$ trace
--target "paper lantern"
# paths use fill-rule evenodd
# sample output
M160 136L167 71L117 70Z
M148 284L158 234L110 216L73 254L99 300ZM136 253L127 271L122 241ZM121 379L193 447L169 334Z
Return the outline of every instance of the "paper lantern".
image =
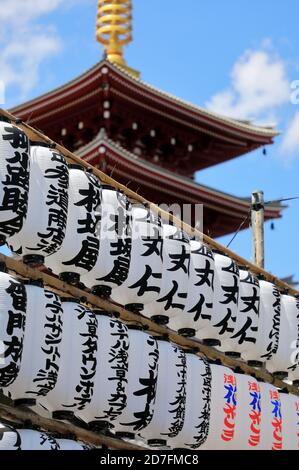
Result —
M186 304L189 274L190 254L190 241L188 235L173 225L163 224L163 247L162 252L163 260L162 279L159 297L156 301L146 305L143 312L145 316L149 317L158 323L163 324L167 324L169 319L181 314L184 310Z
M60 363L56 385L47 395L39 400L42 405L51 412L54 419L72 419L75 410L83 410L91 401L93 393L94 384L94 380L97 364L97 327L98 329L97 319L94 313L77 303L75 299L62 299L63 317L63 329L60 353Z
M284 393L280 393L281 413L283 417L282 437L283 447L282 445L283 450L299 450L299 397L294 395Z
M57 379L59 369L60 353L60 349L62 334L62 309L59 297L55 293L43 289L41 283L37 281L30 281L26 285L27 302L26 317L26 324L23 345L23 350L20 368L17 379L4 391L15 401L15 405L36 406L36 400L48 394L55 386Z
M260 450L281 450L283 447L283 436L282 431L285 425L284 418L282 414L280 396L278 390L272 385L265 383L260 383L262 412L261 415L261 431Z
M187 298L184 310L180 314L175 317L170 319L168 326L182 335L188 337L196 336L198 338L203 340L201 331L210 326L213 313L213 298L214 276L214 257L213 253L207 246L196 240L190 240L190 263Z
M64 239L66 227L68 206L68 196L69 174L68 168L64 157L56 151L52 149L46 144L36 142L31 144L30 157L30 170L28 208L27 215L22 228L17 234L8 240L12 250L23 256L24 262L40 264L44 263L44 257L57 252L60 248Z
M208 435L206 440L199 450L223 450L232 448L234 440L236 429L237 397L238 395L236 377L233 371L228 368L218 365L211 364L211 371L212 378L211 385L211 400L210 419Z
M7 121L3 116L0 119L0 243L4 244L7 237L11 237L20 231L27 213L29 182L29 142L27 137L23 131L16 126Z
M240 356L243 352L254 353L258 332L259 311L260 301L260 291L259 282L257 278L245 268L239 268L240 276L239 295L237 312L234 331L230 339L223 341L221 346L221 350L233 352L235 356Z
M230 450L259 450L259 448L261 437L261 396L260 385L253 377L243 374L235 374L237 387L237 404L234 439L231 442Z
M278 347L276 351L266 365L266 368L278 378L283 379L287 377L289 372L296 367L298 350L299 318L299 303L296 298L288 295L281 295L281 319L280 323Z
M122 285L112 291L111 298L116 302L124 305L128 310L137 311L142 311L145 305L158 299L161 287L162 271L162 246L163 242L162 233L161 219L143 206L135 203L132 207L132 243L131 258L128 276Z
M171 446L171 439L176 437L182 430L184 424L185 414L186 392L186 376L187 372L185 352L174 345L161 338L158 342L159 357L157 386L153 417L147 427L140 433L142 438L146 439L148 445L156 447L168 445L168 440Z
M14 278L4 272L0 272L0 387L6 387L13 383L16 378L19 371L22 354L26 314L26 303L27 303L25 286Z
M288 378L292 381L294 386L299 386L299 298L296 296L296 314L293 310L293 308L287 310L287 315L291 326L292 331L292 335L290 339L290 343L292 348L292 355L291 360L292 364L288 371ZM297 333L297 338L295 337ZM294 345L294 350L293 348Z
M174 438L169 440L168 444L173 448L179 448L200 449L207 437L209 431L210 413L211 383L211 371L209 363L204 359L193 354L187 353L186 356L187 378L186 391L186 404L184 425L180 433Z
M10 426L7 425L3 423L0 423L0 451L12 450L20 450L21 440L19 435L17 431Z
M280 293L274 284L263 280L259 280L260 290L260 304L258 324L258 329L256 338L255 347L242 353L242 358L252 366L260 367L266 360L270 360L273 354L277 351L279 338L280 318L280 311L281 307L280 302Z
M80 276L90 271L94 266L98 257L100 240L98 234L100 218L101 189L99 180L91 174L84 171L84 168L79 165L69 165L69 198L68 213L65 237L59 251L49 256L45 260L46 266L51 269L55 274L59 274L62 279L70 283L75 283L79 282Z
M129 349L129 340L128 329L126 325L120 321L110 318L108 312L95 311L98 323L98 337L97 364L96 373L94 379L94 391L90 403L84 409L75 411L76 417L88 423L92 430L103 430L114 427L117 418L121 416L127 404L128 371L129 365L128 353ZM133 366L138 357L133 359Z
M128 371L127 378L128 381L126 389L126 406L120 416L116 419L115 426L115 433L117 437L125 437L135 439L135 433L142 431L150 423L153 416L156 394L159 354L157 342L155 338L133 327L129 327Z
M37 431L29 429L17 429L17 433L19 434L21 442L20 446L20 450L25 451L35 450L44 451L55 451L59 450L59 445L56 439L50 435L44 432Z
M87 287L92 288L94 294L100 296L109 297L113 288L120 286L127 278L129 270L131 254L132 237L131 232L131 205L125 194L111 186L103 184L102 189L101 205L99 209L101 219L98 238L100 239L99 254L97 261L92 269L82 277L82 281Z

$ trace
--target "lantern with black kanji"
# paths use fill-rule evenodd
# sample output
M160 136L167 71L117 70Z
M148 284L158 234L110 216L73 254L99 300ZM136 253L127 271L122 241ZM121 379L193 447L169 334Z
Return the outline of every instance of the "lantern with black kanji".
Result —
M186 378L187 374L186 359L186 355L184 351L161 337L158 341L159 358L157 386L153 417L148 425L140 434L147 442L147 444L153 447L160 447L168 444L171 445L171 439L177 437L183 428L185 416L186 396Z
M34 450L43 451L55 451L59 450L59 445L57 441L54 437L49 434L45 432L28 429L16 429L17 432L20 438L20 450L25 451L30 451Z
M206 440L201 447L200 450L227 450L231 449L234 443L234 439L236 430L236 412L238 412L237 403L237 397L238 397L236 376L233 371L226 367L212 364L211 369L212 380L211 381L211 399L210 418L208 435Z
M205 441L208 435L210 420L211 379L211 371L209 363L204 359L188 352L186 355L187 379L186 390L186 404L184 424L182 429L178 435L174 438L169 440L168 444L173 448L188 448L193 450L201 448Z
M55 293L43 289L41 281L28 281L26 285L27 302L25 335L24 336L22 357L19 371L17 379L9 386L5 390L14 401L15 405L30 406L35 406L38 399L48 394L55 386L57 379L59 369L60 355L60 347L62 335L62 310L60 299Z
M92 398L97 364L97 353L98 327L96 315L91 311L79 304L76 299L66 298L62 301L63 315L63 329L60 353L60 363L56 385L45 397L41 397L39 401L45 408L51 412L54 419L72 419L75 411L82 410L90 404Z
M12 384L17 377L19 371L23 348L23 344L26 316L26 306L27 302L26 291L24 284L18 281L13 277L0 270L0 387L4 388Z
M111 186L107 185L102 185L102 189L101 204L99 208L100 218L101 222L99 228L98 237L100 241L99 250L99 255L93 269L86 273L82 277L82 281L88 288L92 288L92 292L96 295L104 297L109 297L112 289L122 285L128 276L131 254L131 247L132 241L131 236L131 204L125 194Z
M84 171L84 168L79 165L69 165L69 198L67 222L65 236L62 244L59 250L45 259L46 266L52 270L55 274L59 274L61 279L69 283L74 284L78 283L82 275L90 271L94 266L98 257L100 241L98 232L100 219L101 188L99 180L89 173Z
M242 357L250 365L256 367L261 367L263 363L270 360L278 347L280 323L280 312L281 306L280 293L275 285L260 278L259 282L260 294L260 302L257 333L255 343L255 347L242 352Z
M19 435L14 428L4 423L0 423L0 451L6 451L4 450L15 451L20 450L21 440Z
M270 360L266 364L266 368L276 377L280 379L284 379L288 377L288 373L293 371L296 367L296 363L298 362L298 347L299 325L299 303L297 299L289 295L281 295L281 314L278 347L273 354Z
M261 382L259 384L261 392L261 429L260 450L282 450L283 446L283 429L286 424L282 412L280 396L279 390L270 384Z
M281 413L283 418L282 437L282 450L298 450L299 446L299 421L298 417L299 411L299 397L294 395L280 392L280 396L281 408Z
M188 235L173 225L164 223L163 226L163 244L162 255L163 259L161 288L159 296L157 300L146 305L143 312L145 316L151 318L156 322L162 324L167 324L169 319L181 314L184 311L187 299L188 282L189 278L190 250L190 241Z
M29 184L29 169L30 165L29 158L29 142L25 133L19 128L9 122L9 120L1 116L0 119L0 244L4 244L6 239L14 235L20 231L23 225L27 213Z
M124 305L128 310L137 311L142 311L145 305L158 299L161 287L162 273L162 247L163 243L162 232L161 219L142 205L136 204L132 206L132 243L131 258L128 276L122 285L112 290L111 298L116 302Z
M92 430L106 430L113 427L126 408L127 404L127 396L129 360L128 357L130 344L129 339L128 328L124 323L113 318L106 312L96 310L95 312L98 324L97 360L96 373L94 377L94 390L89 404L84 409L75 411L76 417L87 423ZM132 360L132 367L138 358L138 356Z
M126 406L120 416L116 419L115 426L115 436L122 438L129 438L134 439L136 434L140 432L150 424L154 413L158 373L159 355L157 340L153 337L141 331L136 327L129 325L128 373L127 377L128 381L126 392Z
M64 158L59 152L50 148L47 144L35 142L31 143L30 156L30 173L29 186L28 209L27 216L20 231L14 236L9 239L9 244L13 251L24 257L23 258L24 262L35 264L43 264L44 258L58 251L63 243L66 228L68 205L68 197L69 175L68 167Z
M179 334L189 337L195 336L202 340L201 331L210 325L212 319L213 309L214 266L214 257L213 253L207 246L196 240L190 240L190 263L187 298L184 310L182 313L170 319L168 326L172 329L178 331Z

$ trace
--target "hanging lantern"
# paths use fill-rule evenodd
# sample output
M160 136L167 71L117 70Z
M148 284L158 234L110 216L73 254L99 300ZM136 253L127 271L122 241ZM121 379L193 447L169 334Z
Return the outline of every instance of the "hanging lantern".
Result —
M94 379L94 391L90 403L84 409L75 411L76 417L87 423L92 430L98 430L102 431L114 427L114 423L122 414L127 404L128 371L129 365L128 359L129 343L128 327L122 322L109 317L109 313L95 310L98 323L98 337L97 364L96 373ZM133 361L133 365L141 353L141 350Z
M68 213L65 237L61 246L58 251L45 259L46 266L52 270L55 274L59 274L61 279L72 284L78 284L80 276L90 271L94 266L98 257L100 240L98 234L98 227L100 220L100 216L99 209L101 201L101 188L99 180L91 174L84 171L84 168L79 165L69 165L69 198Z
M131 228L131 205L125 194L111 186L103 185L100 209L100 227L98 236L100 240L99 255L93 269L91 270L82 277L82 281L87 287L92 288L92 292L96 295L106 297L110 296L112 288L120 286L127 278L130 264L132 239Z
M159 298L154 302L147 304L144 309L144 315L161 324L167 324L169 320L177 315L181 315L185 308L187 297L187 292L189 276L190 252L190 241L188 235L173 225L163 224L163 247L162 251L163 263L161 288Z
M283 439L282 430L285 425L284 420L284 416L282 415L281 406L280 395L277 389L272 385L265 383L260 383L262 411L261 416L261 431L260 450L281 450L283 446Z
M72 419L75 410L83 410L91 401L93 393L94 381L97 363L97 319L94 313L77 303L75 299L62 299L63 317L63 330L60 351L60 363L56 385L47 395L39 400L42 405L51 412L54 419Z
M234 332L230 339L223 341L221 349L227 351L232 351L236 357L241 355L244 352L254 352L257 339L258 331L260 296L259 280L245 268L241 267L239 270L240 274L239 295L237 312Z
M223 450L232 448L236 430L237 396L237 386L236 377L231 369L221 366L211 364L211 371L212 376L211 387L211 405L209 429L208 435L205 443L201 446L200 450Z
M0 423L0 451L12 450L20 450L21 440L19 435L17 431L10 426L7 425L3 423Z
M283 446L283 450L299 450L299 397L294 395L283 393L281 391L280 395L281 409L281 413L283 417L282 438Z
M59 450L59 445L56 439L50 435L44 432L37 431L29 429L18 429L16 430L20 437L21 442L20 446L20 450L25 451L31 450L48 451L55 451Z
M31 144L30 157L30 170L28 208L27 216L24 222L22 229L15 235L8 240L12 250L22 256L25 263L44 264L44 257L57 252L60 248L63 242L65 234L68 208L68 196L69 174L67 165L63 156L56 151L52 149L46 144L35 142Z
M292 381L294 386L299 386L299 298L297 295L296 300L296 313L291 310L288 309L288 318L290 323L292 331L292 335L290 339L290 342L292 349L291 365L288 370L288 378ZM296 336L297 333L297 338Z
M117 419L115 425L115 436L121 438L135 438L135 433L140 431L148 426L153 416L156 394L159 355L158 346L156 339L133 326L129 327L129 338L128 361L129 366L127 378L128 382L126 390L127 399L125 408L122 413Z
M132 243L131 258L128 277L123 284L112 291L111 298L116 302L124 305L128 310L137 311L142 311L145 305L158 299L160 291L162 274L162 242L163 244L161 219L142 205L136 204L132 206Z
M187 379L186 390L186 405L184 425L180 433L175 438L168 440L172 448L180 448L199 449L204 443L207 437L209 431L210 413L211 385L211 371L209 363L204 359L188 352L186 355Z
M272 355L277 351L278 346L280 322L280 293L274 284L263 280L259 280L260 292L260 304L257 335L256 338L255 347L245 351L242 353L242 357L250 365L254 367L261 367L264 362L271 359Z
M288 372L293 370L297 361L298 347L299 323L299 303L297 299L289 295L281 295L281 319L280 323L278 347L276 351L266 365L267 370L272 373L276 377L280 379L284 379L288 377Z
M242 374L235 374L237 387L237 405L235 425L235 431L234 438L231 442L230 450L259 450L259 448L261 437L261 396L260 385L253 377Z
M25 133L20 129L1 116L0 121L0 244L4 244L7 237L11 237L20 231L27 213L29 182L29 142Z
M9 386L5 389L4 393L9 395L14 401L15 405L30 406L36 406L36 400L48 394L55 386L59 369L60 351L60 347L62 335L62 309L59 297L55 293L43 289L40 281L29 281L26 285L27 302L26 317L26 324L23 345L23 350L20 368L17 379Z
M168 326L182 335L188 337L196 336L198 338L203 340L201 331L210 326L213 313L213 297L214 275L214 257L213 253L207 246L196 240L190 240L190 264L188 286L187 300L185 306L184 311L170 320Z
M26 303L27 303L25 286L10 275L0 271L0 387L6 387L13 383L17 376L19 371L21 361L23 346L23 342L26 314Z
M171 438L175 438L182 430L184 424L185 414L186 392L186 356L185 352L174 345L168 342L163 338L159 338L158 343L159 357L157 386L153 417L147 427L140 433L142 438L146 439L148 445L155 447L166 446L169 440L171 444Z

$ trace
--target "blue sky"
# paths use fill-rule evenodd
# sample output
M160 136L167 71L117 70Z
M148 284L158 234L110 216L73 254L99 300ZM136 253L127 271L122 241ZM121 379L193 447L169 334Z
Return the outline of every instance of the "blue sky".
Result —
M299 2L295 0L169 0L134 0L134 42L126 49L126 58L129 65L140 70L143 80L187 100L231 116L252 119L260 123L275 123L282 133L273 146L269 146L265 157L261 150L224 164L199 172L196 181L241 196L248 196L254 189L263 189L267 200L299 196L299 105L291 102L291 83L299 78L299 39L298 30ZM103 50L94 38L97 0L0 0L0 79L6 83L5 107L9 107L54 88L81 73L101 58ZM282 220L275 221L275 231L266 224L266 269L281 277L294 273L299 281L299 259L297 243L299 228L299 200L290 202ZM238 235L230 248L249 259L251 255L251 236L248 230ZM220 240L225 245L231 237Z

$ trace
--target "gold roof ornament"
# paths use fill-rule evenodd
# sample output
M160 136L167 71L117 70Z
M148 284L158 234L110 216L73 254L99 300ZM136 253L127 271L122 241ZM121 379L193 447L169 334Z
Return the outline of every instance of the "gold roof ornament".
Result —
M139 72L127 66L126 62L123 56L123 47L132 41L132 0L98 0L98 8L96 30L96 38L104 47L107 60L121 67L134 76L139 77Z

